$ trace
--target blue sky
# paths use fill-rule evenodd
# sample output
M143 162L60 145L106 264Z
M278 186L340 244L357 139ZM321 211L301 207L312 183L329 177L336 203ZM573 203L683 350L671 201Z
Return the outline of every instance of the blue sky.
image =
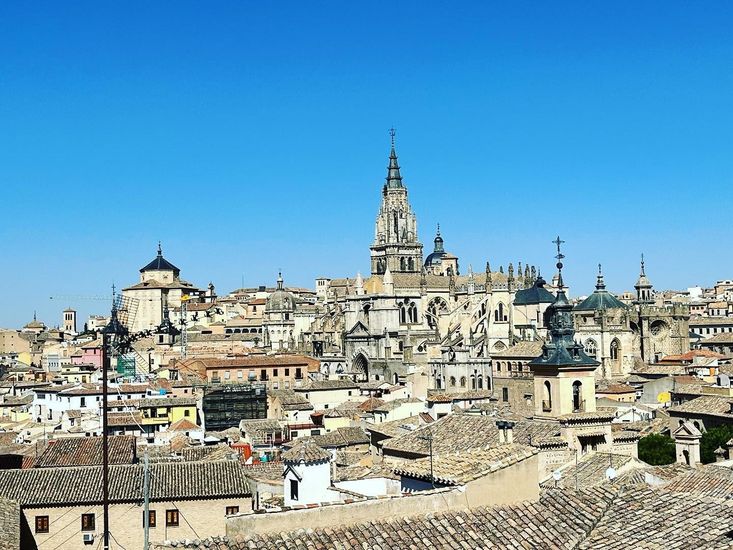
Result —
M684 287L732 276L733 72L732 9L731 3L601 2L221 2L208 4L178 2L0 2L0 180L4 215L0 225L3 249L0 277L0 326L16 326L28 321L35 309L47 324L58 324L63 304L48 299L53 295L97 295L136 282L139 268L153 258L158 240L186 279L204 287L211 279L221 293L245 284L273 284L280 267L288 284L311 286L316 275L349 276L369 270L368 251L386 169L390 126L397 127L398 153L427 254L431 250L435 224L440 222L447 249L460 257L463 269L528 261L552 271L553 239L558 233L566 240L567 283L583 294L593 289L597 262L602 262L610 290L631 289L637 276L639 253L645 252L649 276L658 288ZM104 309L104 303L72 301L83 315Z

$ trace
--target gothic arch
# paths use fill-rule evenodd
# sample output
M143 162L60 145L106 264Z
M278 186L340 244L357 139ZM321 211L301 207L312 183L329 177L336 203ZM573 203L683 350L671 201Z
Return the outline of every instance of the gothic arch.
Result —
M432 328L436 327L438 322L438 318L443 314L448 313L448 306L446 302L443 298L439 297L435 297L429 302L427 310L428 313L427 318L428 325Z
M592 338L590 338L585 341L584 345L584 349L587 355L595 359L597 358L597 342Z

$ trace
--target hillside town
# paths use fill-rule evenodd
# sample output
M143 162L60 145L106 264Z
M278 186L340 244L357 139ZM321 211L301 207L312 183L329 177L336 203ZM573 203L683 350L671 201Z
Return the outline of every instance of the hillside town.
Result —
M733 279L691 282L686 289L659 289L652 282L666 267L646 262L639 249L639 269L622 280L606 281L602 266L586 276L596 289L585 297L571 290L582 282L566 280L563 243L574 236L540 235L548 254L498 266L490 257L477 270L450 252L450 220L434 230L431 246L425 250L401 171L393 131L384 183L372 191L382 195L371 244L363 243L368 273L335 273L315 279L311 289L288 285L289 273L277 273L259 286L222 291L209 281L189 282L161 243L151 242L151 255L116 278L127 282L89 318L77 318L78 303L63 303L56 319L42 319L29 310L27 325L0 329L0 548L97 549L104 531L103 504L108 505L111 547L155 549L352 548L717 548L733 546Z

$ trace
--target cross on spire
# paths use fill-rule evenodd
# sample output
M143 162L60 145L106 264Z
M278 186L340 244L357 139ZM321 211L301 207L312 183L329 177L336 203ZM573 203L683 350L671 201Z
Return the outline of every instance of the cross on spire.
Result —
M391 144L393 148L395 145L395 139L396 131L394 127L393 127L389 129L389 134L391 138Z
M158 242L158 250L157 252L158 256L162 256L162 245L160 239Z
M645 275L645 266L644 255L642 252L641 257L641 275Z
M565 256L561 251L561 245L565 243L558 235L556 239L552 242L556 245L557 249L557 255L554 257L558 260L556 266L558 270L558 285L561 292L563 289L562 271L563 265L562 260Z

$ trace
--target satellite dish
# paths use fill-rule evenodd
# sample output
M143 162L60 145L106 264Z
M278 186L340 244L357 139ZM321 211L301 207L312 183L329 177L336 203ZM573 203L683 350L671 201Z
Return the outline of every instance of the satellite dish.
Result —
M617 473L616 471L613 467L609 467L606 471L605 473L608 480L611 481L617 477Z
M562 476L561 472L558 470L557 470L552 473L553 480L557 482L560 481L560 480Z

